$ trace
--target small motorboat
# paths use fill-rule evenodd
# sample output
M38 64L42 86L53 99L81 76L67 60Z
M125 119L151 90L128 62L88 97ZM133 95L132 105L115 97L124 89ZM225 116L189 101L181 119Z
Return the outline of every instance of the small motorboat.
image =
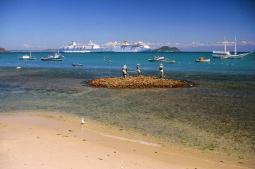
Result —
M24 55L18 58L18 59L23 60L35 60L37 58L32 57L31 53L30 51L30 55Z
M82 67L84 65L82 64L78 64L80 63L76 64L73 63L72 66L75 67Z
M210 59L203 57L200 57L194 61L198 62L210 62Z
M42 61L62 61L64 58L64 56L60 54L58 53L60 52L53 54L55 55L50 55L46 57L41 58Z
M163 56L155 56L151 59L148 59L148 61L153 62L157 61L161 61L165 60L165 57Z

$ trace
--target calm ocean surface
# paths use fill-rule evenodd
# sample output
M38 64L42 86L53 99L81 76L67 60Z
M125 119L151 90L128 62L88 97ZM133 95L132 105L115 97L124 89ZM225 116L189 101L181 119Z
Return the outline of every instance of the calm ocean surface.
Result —
M24 61L17 59L25 53L0 53L0 112L27 111L25 110L36 111L65 112L90 118L126 129L132 129L142 133L161 137L169 142L211 151L215 150L226 153L241 156L254 156L255 152L255 61L255 55L251 54L241 59L232 59L222 60L212 58L211 53L179 53L97 53L75 54L64 54L64 61L44 62L39 59L48 55L48 53L31 53L38 60ZM189 80L195 83L194 87L189 88L167 89L109 89L89 87L86 82L91 79L108 76L121 76L121 67L126 63L131 74L135 74L136 64L141 64L142 73L146 75L158 75L158 63L147 62L155 55L162 55L177 62L174 64L164 64L166 77ZM212 59L210 63L196 63L195 59L202 56ZM72 67L73 63L84 64L84 67ZM22 70L15 70L16 66L21 66Z
M93 68L94 69L110 69L114 70L119 69L126 63L130 71L134 70L137 63L141 64L142 70L149 70L151 71L158 70L159 63L154 63L148 62L148 59L152 58L153 56L160 55L176 61L176 64L164 64L165 69L166 71L183 72L213 73L236 74L255 74L255 54L253 53L249 55L242 59L224 59L226 60L216 59L212 58L211 53L205 53L197 52L190 53L186 52L174 53L90 53L80 54L74 53L70 54L64 53L65 59L59 62L44 62L39 59L48 55L48 53L42 53L36 52L31 54L38 59L34 60L27 61L16 59L26 53L0 53L0 67L15 67L17 66L35 68L71 68L73 63L77 63L84 64L83 69ZM195 59L203 56L211 59L211 63L196 63ZM111 62L107 61L111 60Z

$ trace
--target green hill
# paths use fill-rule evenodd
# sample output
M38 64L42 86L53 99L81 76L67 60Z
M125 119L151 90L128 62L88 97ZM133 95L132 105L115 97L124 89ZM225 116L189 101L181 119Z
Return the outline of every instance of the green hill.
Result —
M163 46L157 49L152 50L155 52L180 52L180 50L176 47Z
M155 49L150 49L143 52L180 52L180 50L176 47L162 46L162 47Z
M6 52L8 51L4 48L0 47L0 52Z

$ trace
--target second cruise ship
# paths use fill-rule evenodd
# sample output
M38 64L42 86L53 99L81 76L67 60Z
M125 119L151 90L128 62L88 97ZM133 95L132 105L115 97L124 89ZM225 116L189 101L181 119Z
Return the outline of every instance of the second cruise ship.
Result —
M135 43L131 43L131 44L126 41L120 42L116 42L117 41L113 42L108 42L106 45L105 51L118 52L141 52L151 49L150 46L141 41L139 41Z
M91 41L87 44L86 45L80 44L76 43L78 42L73 41L68 45L59 50L62 52L67 53L80 53L95 52L100 52L101 50L101 49L100 45L96 44Z

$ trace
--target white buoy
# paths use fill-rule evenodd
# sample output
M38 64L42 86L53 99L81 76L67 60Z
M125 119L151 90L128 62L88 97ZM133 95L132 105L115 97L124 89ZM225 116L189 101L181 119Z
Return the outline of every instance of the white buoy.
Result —
M16 70L20 70L21 68L22 67L18 66L17 65Z
M81 124L84 124L85 122L85 120L83 116L81 119Z

